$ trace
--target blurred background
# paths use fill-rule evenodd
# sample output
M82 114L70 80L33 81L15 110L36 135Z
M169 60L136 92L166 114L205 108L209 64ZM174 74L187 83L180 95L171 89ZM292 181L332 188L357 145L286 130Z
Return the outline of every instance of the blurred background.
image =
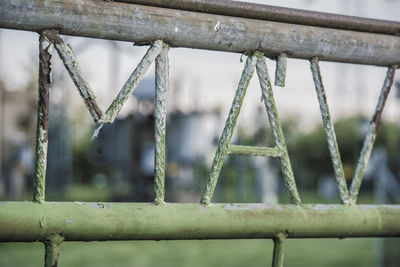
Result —
M153 200L154 113L154 65L147 73L114 123L103 127L97 138L91 139L95 127L90 115L60 60L54 51L53 64L53 85L51 93L46 199L57 201L108 201L141 202ZM176 48L170 50L170 89L167 100L166 179L166 200L170 202L198 202L244 65L244 55L230 53ZM36 121L38 58L38 33L0 29L0 200L19 201L32 200L33 169ZM274 87L275 98L298 187L304 203L340 203L323 128L308 60L288 59L286 87ZM189 241L81 243L66 243L61 246L60 266L124 266L128 264L142 266L174 265L183 266L264 266L270 262L272 254L272 240L235 240L231 241ZM386 74L386 68L370 66L322 62L320 66L336 131L347 181L351 181L362 144ZM70 43L102 109L106 109L145 53L148 47L134 47L131 43L64 36L64 40ZM400 203L400 76L398 71L383 114L383 121L360 193L359 203ZM288 240L285 258L286 266L398 266L400 246L397 239L362 239L344 240ZM214 196L214 202L241 202L288 203L288 197L283 187L279 162L274 159L242 156L229 156L225 161ZM251 1L251 2L356 16L398 21L400 16L400 0L324 0L273 1ZM273 146L273 141L257 78L254 74L246 95L233 138L233 143L244 145ZM43 257L42 244L0 244L0 266L39 266ZM270 76L274 79L275 61L267 60Z

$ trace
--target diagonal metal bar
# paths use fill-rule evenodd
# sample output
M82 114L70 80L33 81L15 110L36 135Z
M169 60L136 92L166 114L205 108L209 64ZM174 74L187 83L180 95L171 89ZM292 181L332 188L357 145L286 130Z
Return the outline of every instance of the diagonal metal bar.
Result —
M46 30L45 34L54 44L57 51L62 61L70 76L78 90L95 122L98 122L102 116L102 112L95 100L95 97L93 92L86 80L80 68L77 60L72 49L69 44L65 44L63 40L60 36L56 30Z
M285 85L286 76L287 64L287 59L286 54L282 54L277 57L276 62L275 81L275 85L277 86L284 87Z
M262 99L264 103L272 130L275 144L282 152L280 159L284 182L287 189L289 193L291 202L297 205L301 204L300 196L299 195L294 177L285 141L276 107L275 103L271 84L266 64L262 53L256 52L257 58L257 63L256 67L260 85L262 92Z
M311 69L318 98L322 119L327 140L330 154L337 183L340 196L342 203L346 205L350 204L349 194L346 182L342 163L334 129L330 114L325 91L322 81L318 58L313 58L311 61Z
M228 146L228 154L239 155L250 155L255 156L274 157L278 157L282 156L283 152L278 148L262 147L247 146L237 145L232 145L232 144Z
M51 85L51 74L52 70L51 65L53 44L49 41L45 35L41 34L39 38L39 59L38 100L37 123L35 157L35 169L34 184L33 201L36 202L41 203L45 201L45 185L47 161L48 137L49 102L49 97Z
M160 53L163 47L163 41L158 40L153 43L144 56L125 84L111 104L103 116L99 123L103 124L106 123L112 123L135 88L152 63Z
M165 193L165 151L166 117L166 96L169 86L169 67L168 52L169 48L165 43L161 53L157 57L155 63L155 147L154 170L154 181L155 203L160 204L164 203Z
M365 169L370 157L378 131L382 113L389 93L392 85L395 73L396 66L390 66L388 69L383 86L378 101L377 105L370 124L369 129L364 141L363 145L358 161L355 173L352 182L350 190L350 196L353 203L356 203L357 197L362 181L364 175Z
M280 233L273 237L274 245L273 256L272 263L272 267L283 267L284 258L285 244L286 239L286 235L282 233Z
M64 239L61 235L57 234L53 234L46 238L45 239L43 243L45 244L45 260L44 267L57 267L58 263L59 252L59 248L60 244L64 241Z
M232 105L221 136L219 142L212 166L207 180L205 188L203 192L201 200L201 204L209 205L215 189L217 183L218 177L222 167L224 159L228 152L228 146L229 146L236 123L243 101L248 86L253 74L256 61L256 57L252 55L247 58L239 83Z

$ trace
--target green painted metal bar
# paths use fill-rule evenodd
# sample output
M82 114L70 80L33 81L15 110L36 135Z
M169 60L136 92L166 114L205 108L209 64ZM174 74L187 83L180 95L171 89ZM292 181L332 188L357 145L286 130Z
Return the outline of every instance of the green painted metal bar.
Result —
M287 64L287 59L286 54L282 54L277 57L276 62L275 81L275 85L277 86L284 87L285 85L286 76Z
M34 182L33 201L40 203L45 202L45 186L47 162L48 136L49 103L49 97L51 85L51 76L52 69L51 65L53 44L49 41L47 37L42 34L39 38L39 63L38 96L37 119L36 144L35 151L35 171Z
M278 233L273 239L274 243L273 257L272 262L272 267L283 267L284 257L285 245L286 235L282 233Z
M80 94L83 100L95 122L98 122L102 116L102 112L96 102L96 98L92 90L86 80L79 66L78 62L70 45L65 43L56 30L48 30L44 32L47 37L54 45L63 63L69 74Z
M334 129L334 126L331 119L325 91L322 81L318 58L313 58L311 61L311 70L313 77L319 103L322 119L327 140L332 163L340 196L342 203L346 205L350 204L350 199L345 177L342 163Z
M247 58L239 83L232 105L221 136L219 142L212 166L207 180L205 188L202 195L201 202L202 204L209 205L213 195L218 178L220 172L223 164L224 159L228 152L228 149L236 123L243 101L246 91L253 74L256 62L256 58L253 54Z
M168 47L165 43L161 53L157 57L155 63L155 144L154 167L154 171L155 179L154 183L155 201L156 204L160 204L164 203L165 193L165 146L166 124L166 95L169 85L169 74Z
M251 155L255 156L272 157L278 157L282 156L283 152L278 148L260 147L249 146L235 145L228 145L228 154L239 155Z
M160 40L158 40L153 43L144 56L125 84L111 104L103 116L99 123L103 124L106 123L112 123L133 91L136 87L143 76L145 74L152 63L160 53L163 47L163 42Z
M45 238L44 242L45 246L45 256L44 267L57 267L58 263L59 253L59 247L61 243L62 243L64 239L61 235L57 234L53 234Z
M388 68L388 70L385 79L378 101L376 108L371 121L370 122L369 129L364 141L363 145L358 161L355 173L352 182L350 190L350 196L352 201L356 204L357 197L362 181L363 176L372 151L379 127L379 125L384 107L393 82L394 77L397 66L392 66Z
M280 122L275 103L271 84L269 76L267 67L262 53L256 52L257 60L256 68L262 93L262 99L264 103L268 116L269 121L272 129L275 145L277 147L282 151L282 155L280 156L280 160L284 182L287 189L289 193L290 199L292 203L297 205L301 203L301 200L297 188L286 145Z
M25 242L42 241L52 234L58 234L64 237L65 241L148 240L207 239L272 238L279 233L287 234L288 238L363 237L400 237L400 205L362 205L358 206L332 205L274 205L252 204L214 204L207 206L199 204L169 203L162 205L154 205L154 203L115 203L47 202L40 204L29 202L0 202L0 241L5 242L21 241Z

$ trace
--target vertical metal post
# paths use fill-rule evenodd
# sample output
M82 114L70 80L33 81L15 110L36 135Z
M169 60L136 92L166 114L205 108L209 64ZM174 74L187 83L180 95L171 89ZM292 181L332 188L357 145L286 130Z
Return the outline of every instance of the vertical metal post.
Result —
M348 205L350 202L348 190L346 182L342 163L333 124L331 119L324 86L323 86L321 74L319 66L319 59L314 57L311 61L311 71L313 76L315 87L317 94L326 137L336 179L341 200L343 204Z
M363 145L358 161L355 173L352 182L350 190L350 197L354 204L356 203L357 197L365 170L367 164L369 160L376 137L385 103L391 88L393 82L396 66L390 66L388 69L383 86L378 101L377 105L370 124L369 129L364 141Z
M45 239L44 243L45 247L45 256L44 267L57 267L58 263L59 251L59 247L61 243L62 243L64 239L61 235L55 234L54 234Z
M281 151L280 160L282 169L283 177L285 185L288 190L290 197L292 203L297 205L302 203L297 189L297 188L286 145L280 122L275 103L271 84L269 76L267 67L262 53L256 52L257 59L257 63L256 67L262 93L262 99L264 103L272 130L274 139L275 146Z
M286 54L282 54L277 57L276 61L275 80L275 85L277 86L284 87L285 85L286 76L287 64L287 59Z
M49 96L51 85L51 64L53 44L49 41L45 35L41 33L39 40L39 65L38 98L37 125L35 155L35 169L34 184L33 201L36 202L41 203L45 201L45 184L47 160L48 136L49 103Z
M273 239L274 243L273 256L272 263L272 267L283 267L284 257L285 245L286 235L282 233L278 233Z
M98 122L102 116L102 112L96 103L94 93L85 79L83 74L80 68L77 60L72 49L69 44L65 44L63 40L60 36L57 30L52 29L50 30L46 30L44 33L48 39L53 43L57 52L69 74L85 103L89 111L95 122Z
M164 203L165 193L165 152L166 118L166 96L169 86L169 66L168 53L169 47L165 44L163 44L163 49L157 57L155 61L155 144L154 167L154 181L155 203L160 204Z
M256 62L256 57L252 55L247 58L239 83L232 105L221 136L219 142L212 166L211 168L201 200L201 204L209 205L215 189L217 183L218 177L222 167L224 159L228 152L228 146L229 146L236 123L243 101L245 94L254 71L254 69Z

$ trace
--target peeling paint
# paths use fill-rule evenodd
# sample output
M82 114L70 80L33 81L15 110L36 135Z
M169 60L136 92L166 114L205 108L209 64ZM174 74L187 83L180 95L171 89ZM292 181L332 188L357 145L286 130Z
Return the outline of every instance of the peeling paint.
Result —
M215 26L214 27L214 31L217 32L218 32L221 24L222 23L218 20Z
M53 45L42 33L39 38L39 86L37 116L36 147L35 145L35 168L34 183L33 202L42 203L45 201L45 186L47 163L48 133L49 103L49 97L51 85L51 75L52 69L51 65Z

